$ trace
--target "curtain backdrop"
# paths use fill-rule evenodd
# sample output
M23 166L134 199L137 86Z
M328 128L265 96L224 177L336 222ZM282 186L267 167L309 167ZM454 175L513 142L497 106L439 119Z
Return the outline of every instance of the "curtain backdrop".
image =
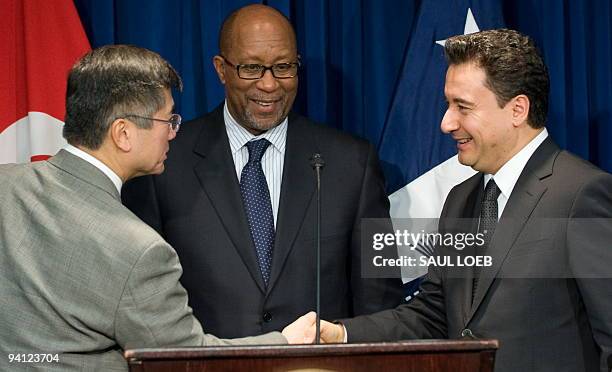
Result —
M272 0L261 2L277 8L289 17L297 32L298 48L305 66L300 72L299 91L295 110L313 119L366 138L376 145L381 145L387 116L394 96L404 58L422 1L398 0ZM551 89L548 128L559 145L612 172L612 146L607 145L612 138L612 8L610 0L502 0L504 24L534 37L550 69ZM171 62L183 77L185 85L184 93L174 97L179 111L187 120L202 115L220 103L223 98L223 89L216 76L211 61L217 50L218 29L224 17L235 8L253 2L234 0L139 0L74 0L92 47L116 43L129 43L155 50ZM390 188L390 192L402 186L398 184Z

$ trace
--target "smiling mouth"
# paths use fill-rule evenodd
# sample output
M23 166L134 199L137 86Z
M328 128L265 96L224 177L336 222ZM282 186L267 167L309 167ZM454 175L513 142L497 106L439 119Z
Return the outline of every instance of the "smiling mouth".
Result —
M458 139L456 140L460 145L468 143L472 141L472 138L465 138L463 139Z
M280 101L280 99L272 100L263 100L251 99L251 101L258 105L263 107L267 107L271 106L276 103Z

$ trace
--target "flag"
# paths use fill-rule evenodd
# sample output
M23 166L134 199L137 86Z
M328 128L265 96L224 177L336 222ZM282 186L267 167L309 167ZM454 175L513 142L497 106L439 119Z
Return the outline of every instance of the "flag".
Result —
M44 0L2 0L0 7L3 20L0 24L0 32L3 36L3 41L0 45L0 69L2 73L2 80L0 86L0 163L26 162L46 159L57 152L65 143L61 133L65 114L65 105L66 83L68 72L77 59L91 49L73 2L69 0L48 1Z
M503 27L502 7L500 1L480 0L423 0L410 36L400 76L385 125L379 146L379 153L390 193L391 213L392 218L438 218L445 199L451 188L476 173L470 168L462 165L457 160L455 143L450 137L441 133L440 124L447 105L443 94L447 64L445 60L443 46L446 39L455 35L471 33L486 29ZM404 273L404 281L408 282L407 293L413 293L419 281L411 282L415 276Z

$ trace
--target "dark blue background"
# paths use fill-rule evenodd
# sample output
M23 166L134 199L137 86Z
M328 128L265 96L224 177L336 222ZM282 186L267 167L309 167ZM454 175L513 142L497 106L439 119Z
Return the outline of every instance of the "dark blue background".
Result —
M262 2L275 7L289 17L297 31L299 52L304 63L295 109L313 119L364 137L376 144L380 144L405 53L422 0L273 0ZM506 26L523 32L534 38L542 50L551 74L551 100L548 127L555 140L563 147L607 170L612 172L612 152L609 143L612 138L612 6L609 0L544 1L540 0L505 0L501 2ZM202 115L217 105L223 98L223 90L214 71L211 60L218 50L217 43L218 30L223 19L230 11L253 1L223 0L183 1L169 0L74 0L92 46L116 43L128 43L150 48L169 60L182 76L185 84L184 93L175 97L179 112L187 119Z

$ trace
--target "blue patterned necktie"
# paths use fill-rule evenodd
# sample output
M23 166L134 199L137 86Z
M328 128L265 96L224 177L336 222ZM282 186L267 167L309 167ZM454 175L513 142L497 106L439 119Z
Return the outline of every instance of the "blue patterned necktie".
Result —
M251 235L255 248L261 273L264 281L267 287L270 276L273 248L275 235L273 215L270 196L268 187L261 163L263 155L270 144L269 140L263 139L247 142L246 146L249 152L249 159L247 163L243 168L241 173L240 188L246 214L249 225Z
M498 221L498 205L497 200L501 192L501 191L492 178L487 183L481 205L480 219L479 223L478 232L484 235L484 243L481 247L477 247L476 254L479 255L485 255ZM474 278L472 292L472 300L474 299L480 276L481 267L477 266L474 266Z

